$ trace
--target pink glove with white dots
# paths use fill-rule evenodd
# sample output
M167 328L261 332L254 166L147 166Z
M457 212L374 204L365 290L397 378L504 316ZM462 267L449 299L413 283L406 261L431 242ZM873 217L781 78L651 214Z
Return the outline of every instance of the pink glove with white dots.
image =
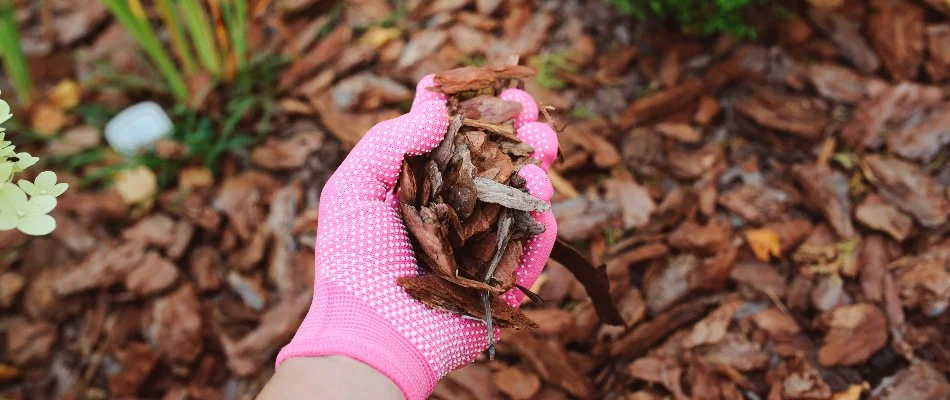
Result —
M449 122L445 95L425 89L435 85L430 74L419 82L410 113L375 125L349 154L324 187L320 203L313 298L310 310L290 343L278 353L277 366L291 357L348 356L371 366L392 380L409 400L424 399L430 394L439 379L451 370L470 364L487 345L485 325L458 315L433 309L411 298L396 282L397 277L417 275L417 260L392 194L404 156L423 154L435 148L443 138ZM522 104L522 110L514 122L519 137L535 148L534 157L541 161L543 168L528 164L519 171L530 193L548 203L554 192L545 172L557 156L557 136L548 124L536 122L539 108L531 96L517 89L507 89L499 97ZM516 273L518 285L530 287L542 271L556 238L556 222L550 211L531 213L533 218L545 225L547 231L524 242L524 255ZM501 297L511 305L518 306L525 295L514 288Z

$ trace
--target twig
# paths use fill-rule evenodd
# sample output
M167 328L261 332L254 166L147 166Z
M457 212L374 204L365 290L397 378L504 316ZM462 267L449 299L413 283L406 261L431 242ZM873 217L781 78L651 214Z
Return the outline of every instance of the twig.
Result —
M494 338L492 317L490 303L490 293L486 291L482 293L482 298L485 308L486 317L485 318L485 322L487 327L488 337L488 349L489 359L492 360L494 359L495 351L495 343Z
M513 218L510 216L506 215L498 221L498 227L495 253L488 268L483 280L486 284L491 279L497 266L506 250L510 237L511 229L510 229Z

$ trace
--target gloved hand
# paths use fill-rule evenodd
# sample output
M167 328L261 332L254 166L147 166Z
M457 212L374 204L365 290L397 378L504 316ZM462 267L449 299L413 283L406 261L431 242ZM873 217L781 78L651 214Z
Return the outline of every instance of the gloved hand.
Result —
M353 358L371 366L392 380L408 399L424 399L430 394L438 380L451 370L467 365L488 346L485 325L458 315L433 309L411 298L396 282L397 277L417 275L417 262L393 194L404 156L426 153L436 147L444 137L449 121L445 95L425 89L435 85L430 74L419 83L411 111L407 114L375 125L349 154L324 187L320 203L314 282L314 294L310 310L292 340L277 356L277 366L289 358L339 355ZM499 97L521 103L523 109L514 122L519 137L534 147L534 155L544 166L527 165L519 171L532 195L549 203L553 190L545 171L557 156L557 136L548 124L537 122L538 108L533 98L523 91L508 88ZM524 256L516 273L518 285L530 288L546 263L556 238L556 221L549 211L532 213L532 217L545 225L547 231L524 242ZM512 306L519 306L524 294L513 288L502 296Z

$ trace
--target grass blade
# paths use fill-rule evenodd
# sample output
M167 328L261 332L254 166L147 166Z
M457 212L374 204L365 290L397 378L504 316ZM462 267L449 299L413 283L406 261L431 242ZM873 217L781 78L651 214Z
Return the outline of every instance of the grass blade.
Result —
M20 39L13 4L8 0L0 0L0 50L4 68L14 87L17 97L21 104L27 104L31 101L33 93L33 87L28 65L20 44Z
M172 46L183 66L186 75L191 76L197 72L197 67L188 44L185 40L183 28L180 23L180 19L175 8L170 0L155 0L156 7L168 30Z
M187 85L179 70L157 38L146 17L141 12L141 6L138 0L102 0L115 17L136 40L146 53L152 60L159 71L165 78L172 94L180 102L187 102L189 97ZM140 11L138 16L133 10L133 5Z
M217 49L215 39L211 29L211 25L207 13L198 0L178 0L178 6L183 16L185 24L197 53L198 58L205 69L213 75L220 76L222 71L220 60L220 55Z

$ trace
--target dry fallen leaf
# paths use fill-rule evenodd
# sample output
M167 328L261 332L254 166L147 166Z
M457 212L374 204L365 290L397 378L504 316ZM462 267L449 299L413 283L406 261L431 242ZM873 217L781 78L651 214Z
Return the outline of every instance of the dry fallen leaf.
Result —
M823 366L846 365L856 365L864 362L876 352L886 345L889 336L886 319L883 313L877 306L865 303L839 307L827 312L820 317L820 323L827 328L823 344L818 354L818 361Z
M80 103L81 93L81 88L75 81L68 79L61 81L51 88L47 94L47 100L49 104L62 110L68 110L74 107Z
M753 252L756 258L760 261L767 262L772 257L781 258L781 247L779 241L779 237L776 232L766 228L761 229L750 229L745 232L746 240Z
M61 108L45 103L40 103L34 107L31 116L30 125L33 131L43 136L50 136L60 131L66 124L68 120L67 116Z

